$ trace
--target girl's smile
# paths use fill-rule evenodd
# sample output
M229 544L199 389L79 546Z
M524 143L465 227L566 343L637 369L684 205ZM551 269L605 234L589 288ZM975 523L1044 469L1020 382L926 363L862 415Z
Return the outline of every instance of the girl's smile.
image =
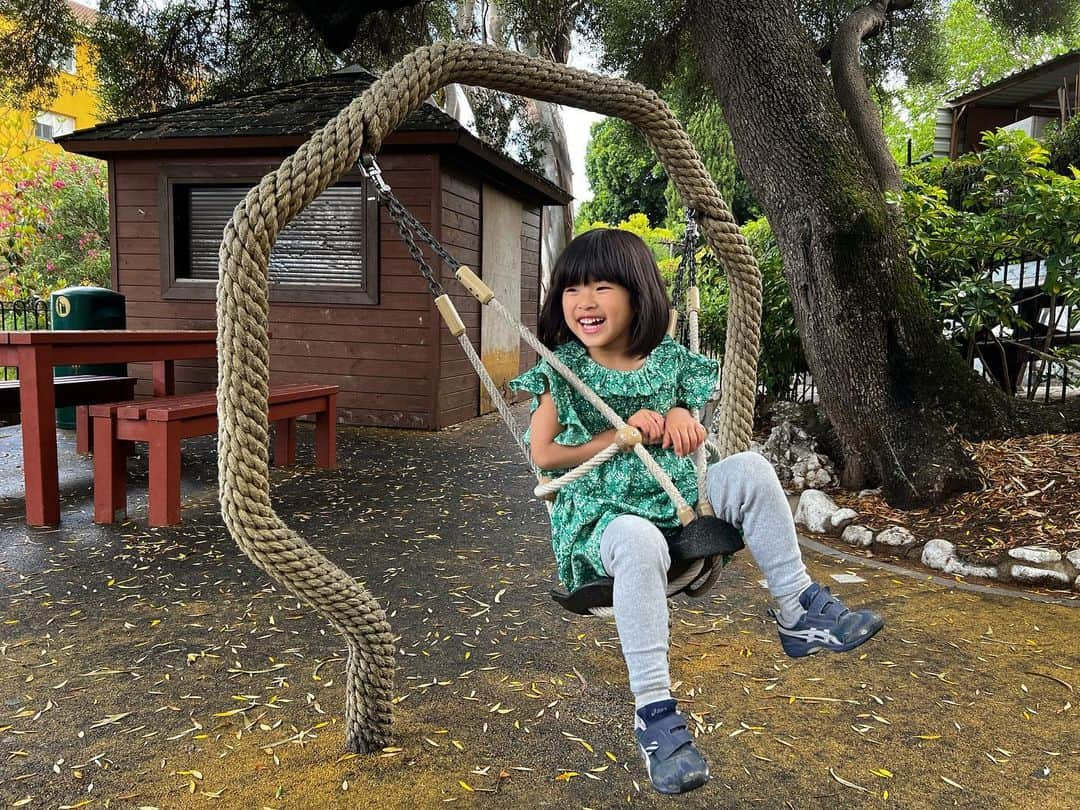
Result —
M566 286L563 292L562 301L564 319L570 330L586 348L593 359L602 364L618 363L626 360L631 336L631 325L634 313L629 290L620 284L608 281L598 281Z

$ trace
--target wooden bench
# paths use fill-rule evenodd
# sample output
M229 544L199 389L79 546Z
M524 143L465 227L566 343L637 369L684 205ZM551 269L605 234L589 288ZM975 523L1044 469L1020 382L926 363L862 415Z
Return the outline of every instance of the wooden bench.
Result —
M217 433L217 399L213 391L127 403L96 404L90 407L96 450L94 461L94 499L95 523L110 524L126 513L126 460L132 441L148 442L149 447L149 526L165 526L180 523L180 443L184 438ZM317 466L329 469L336 468L336 404L337 386L292 384L270 386L268 420L275 425L274 463L282 466L294 464L296 456L296 418L303 415L314 415L316 420L315 453Z
M55 407L79 406L76 410L76 451L81 454L89 453L93 447L87 405L133 399L137 380L133 377L90 375L54 376ZM0 381L0 414L21 413L19 380Z

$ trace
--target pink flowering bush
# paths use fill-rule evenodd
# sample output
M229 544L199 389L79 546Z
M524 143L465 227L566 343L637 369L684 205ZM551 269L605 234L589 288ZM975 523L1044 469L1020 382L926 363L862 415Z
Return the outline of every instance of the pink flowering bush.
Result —
M109 223L106 168L102 162L82 158L67 157L34 164L0 166L0 301L36 296L45 297L53 290L77 284L109 286L110 276Z

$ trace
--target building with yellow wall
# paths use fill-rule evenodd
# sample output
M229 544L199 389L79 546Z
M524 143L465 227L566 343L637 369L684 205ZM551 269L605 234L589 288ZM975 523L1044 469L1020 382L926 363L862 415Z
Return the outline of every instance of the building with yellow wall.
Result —
M99 123L97 90L98 86L91 46L86 36L77 34L73 55L57 64L58 94L40 108L31 106L15 108L0 106L0 161L7 163L35 162L61 156L66 153L52 142L55 137L80 129L91 127ZM67 0L67 4L81 29L87 29L94 24L97 12L92 8Z

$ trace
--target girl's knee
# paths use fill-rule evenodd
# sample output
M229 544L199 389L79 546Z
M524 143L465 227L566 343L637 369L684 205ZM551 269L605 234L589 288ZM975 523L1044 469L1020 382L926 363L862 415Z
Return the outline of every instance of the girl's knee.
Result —
M752 451L744 451L730 456L711 466L708 471L707 476L710 483L719 483L721 478L730 476L743 481L770 481L776 478L776 474L770 462L762 454Z
M634 567L661 568L666 571L670 566L670 556L666 539L660 530L650 521L634 515L622 515L612 520L605 531L601 544L601 550L604 563L610 573L615 566L629 565Z

